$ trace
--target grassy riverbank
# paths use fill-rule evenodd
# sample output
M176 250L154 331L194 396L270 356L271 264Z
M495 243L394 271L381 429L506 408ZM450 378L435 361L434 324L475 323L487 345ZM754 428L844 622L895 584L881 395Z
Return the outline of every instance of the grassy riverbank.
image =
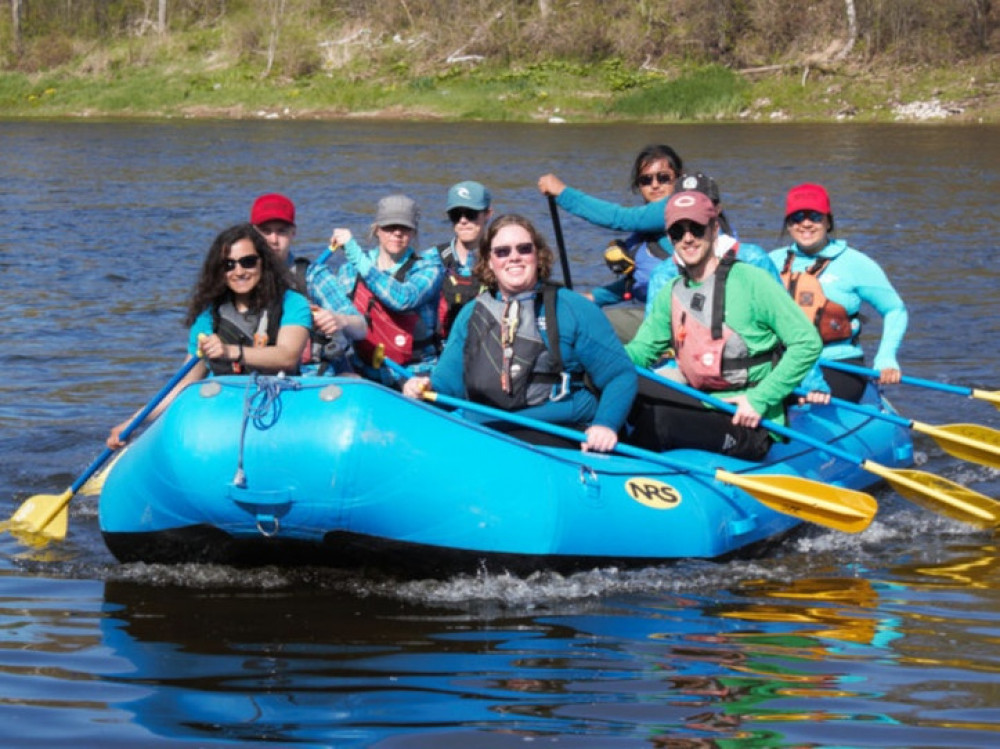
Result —
M0 70L0 116L11 118L323 118L364 117L499 121L638 121L865 122L924 121L965 123L1000 122L1000 57L987 53L919 63L863 51L837 60L832 46L822 54L808 54L808 45L788 55L732 53L724 60L705 53L629 55L629 48L581 38L586 30L574 30L577 47L553 44L541 51L523 43L531 28L551 31L555 26L525 20L512 38L462 45L431 18L353 18L320 27L303 17L293 20L234 14L209 24L194 23L162 33L118 34L91 41L52 32L25 47L16 61ZM388 33L401 22L406 33Z

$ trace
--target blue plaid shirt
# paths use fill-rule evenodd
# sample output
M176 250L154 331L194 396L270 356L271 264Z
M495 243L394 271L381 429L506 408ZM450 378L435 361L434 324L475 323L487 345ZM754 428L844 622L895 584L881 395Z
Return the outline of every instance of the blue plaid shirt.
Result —
M387 309L397 312L416 312L420 317L425 334L418 331L418 338L429 337L437 328L438 302L444 274L444 269L436 250L429 250L419 254L402 281L397 281L394 275L415 251L410 247L392 268L384 271L377 268L378 248L364 250L353 238L343 247L344 261L336 271L325 264L311 263L306 278L310 297L323 307L333 310L338 309L342 300L352 298L358 276ZM422 360L411 368L416 372L428 371L437 360L437 347L432 343L413 353ZM384 381L388 372L387 367L377 371L364 367L365 374Z

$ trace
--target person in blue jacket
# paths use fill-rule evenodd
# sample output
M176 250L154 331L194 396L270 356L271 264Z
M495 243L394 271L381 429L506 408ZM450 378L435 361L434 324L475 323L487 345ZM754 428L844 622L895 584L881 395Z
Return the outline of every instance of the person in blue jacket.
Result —
M615 448L637 389L637 373L605 316L592 303L573 291L548 283L555 256L533 224L521 216L510 214L495 218L482 241L474 272L488 288L471 303L464 306L456 319L441 357L429 376L409 378L402 391L417 399L426 388L537 419L586 430L585 450L608 452Z
M249 222L228 228L217 236L206 254L198 281L192 294L185 323L189 328L187 361L198 355L202 359L177 385L147 417L147 422L155 419L186 386L211 374L282 373L298 373L303 351L309 340L312 318L307 298L292 289L292 279L286 265L270 248L265 238ZM119 436L131 418L112 428L106 442L109 448L118 449L124 445Z
M859 341L861 326L859 314L862 303L867 303L883 317L882 334L874 359L874 368L880 371L879 381L884 384L900 383L901 372L897 357L908 323L908 313L901 298L878 263L842 240L833 238L834 222L829 194L820 184L804 183L790 188L786 197L784 228L792 240L792 244L772 251L770 255L790 293L817 328L823 341L822 358L856 364L864 364L864 353ZM867 385L867 378L828 369L824 373L834 397L858 401Z
M631 231L658 237L658 243L665 259L672 255L673 249L665 233L665 205L670 195L661 196L643 206L627 207L593 197L575 188L569 187L552 173L539 178L538 187L543 194L554 196L560 207L594 224L615 230ZM718 187L711 178L699 172L678 175L670 194L677 190L697 190L706 194L712 199L720 213L719 247L735 248L737 259L764 269L778 281L777 272L764 249L754 244L737 241L721 207ZM648 284L644 296L647 312L657 291L678 273L675 265L661 261L651 269L650 282L659 273L652 290ZM642 314L635 316L634 327L619 326L617 330L624 341L630 341L642 319ZM683 181L684 187L678 186Z
M646 302L648 282L654 270L662 261L670 256L671 248L662 241L664 232L662 225L657 231L633 231L625 240L617 239L608 244L604 254L606 261L620 277L610 283L597 287L583 294L602 307L622 341L628 341L642 320L642 305ZM667 199L674 193L676 180L683 170L683 158L671 147L664 144L646 145L635 157L630 174L630 191L640 195L646 205ZM545 195L560 196L567 190L571 196L575 191L567 187L552 173L539 178L539 188ZM607 226L603 221L604 205L586 204L581 214L571 208L567 210L601 226Z

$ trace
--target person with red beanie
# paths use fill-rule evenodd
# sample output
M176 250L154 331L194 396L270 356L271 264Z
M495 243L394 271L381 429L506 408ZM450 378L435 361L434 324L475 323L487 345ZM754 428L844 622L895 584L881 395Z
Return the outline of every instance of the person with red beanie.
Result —
M770 257L781 273L783 282L800 307L817 328L823 341L822 358L860 365L864 364L864 353L860 343L861 324L860 309L864 302L875 309L883 318L881 339L874 358L874 368L880 371L879 381L884 384L896 384L902 379L897 354L907 327L908 315L905 305L879 264L867 255L851 247L843 240L833 238L834 220L829 194L823 186L815 183L804 183L792 187L786 194L784 228L793 244L771 251ZM858 402L867 384L867 377L826 369L824 374L833 396Z

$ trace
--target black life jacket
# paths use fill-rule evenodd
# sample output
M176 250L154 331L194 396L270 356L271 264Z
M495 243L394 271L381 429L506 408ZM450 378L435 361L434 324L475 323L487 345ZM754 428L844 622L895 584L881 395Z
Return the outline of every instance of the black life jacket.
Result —
M470 316L463 357L465 386L469 400L505 410L515 410L566 397L573 386L583 382L584 378L580 373L571 374L565 371L559 343L559 329L556 309L558 286L546 283L534 295L509 303L518 305L515 329L511 340L502 341L504 312L511 312L507 302L497 299L491 292L485 292L476 297L475 308ZM504 348L508 348L509 367L504 365Z
M291 288L304 296L307 296L306 285L306 275L310 262L307 258L303 258L295 257L292 265L289 269Z
M276 301L262 311L242 313L238 311L232 301L227 301L212 308L213 330L224 344L242 345L246 347L261 347L275 344L281 325L283 306L282 301ZM215 375L249 373L256 371L254 368L241 366L238 362L215 360L208 360L207 364Z

